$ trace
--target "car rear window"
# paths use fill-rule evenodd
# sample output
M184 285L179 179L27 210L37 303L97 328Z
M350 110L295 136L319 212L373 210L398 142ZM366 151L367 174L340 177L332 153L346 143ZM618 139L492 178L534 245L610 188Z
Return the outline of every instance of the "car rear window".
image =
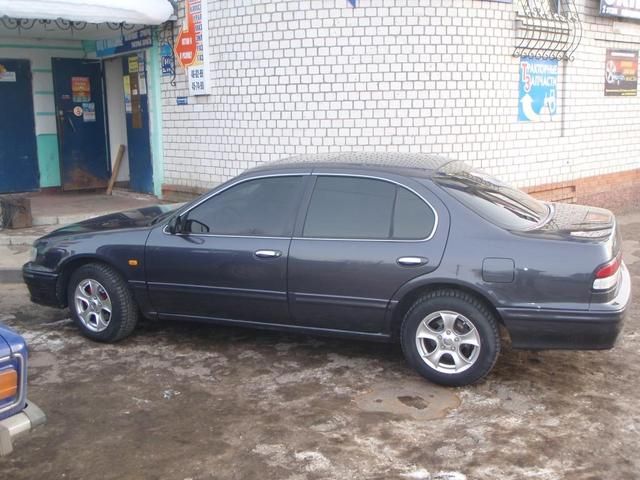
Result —
M544 203L539 201L522 191L505 184L477 169L470 169L464 164L453 162L446 165L434 175L434 181L466 206L487 220L498 226L511 230L529 230L543 223L550 213L549 207Z

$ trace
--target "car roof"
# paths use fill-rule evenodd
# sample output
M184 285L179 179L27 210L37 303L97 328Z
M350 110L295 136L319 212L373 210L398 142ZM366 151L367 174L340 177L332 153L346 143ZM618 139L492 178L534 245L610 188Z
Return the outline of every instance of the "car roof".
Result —
M265 164L250 170L246 173L274 171L296 168L306 167L312 170L319 168L332 168L386 171L397 174L424 177L432 177L436 171L452 161L448 158L430 154L416 153L381 152L340 152L302 155L290 157Z

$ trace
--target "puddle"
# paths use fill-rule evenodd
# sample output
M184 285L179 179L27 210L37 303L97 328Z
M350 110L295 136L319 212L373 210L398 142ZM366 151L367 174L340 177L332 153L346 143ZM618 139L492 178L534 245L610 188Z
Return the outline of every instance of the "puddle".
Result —
M357 406L363 411L372 412L390 413L420 420L425 420L442 418L451 410L459 407L461 401L453 390L424 382L420 383L404 384L400 386L381 386L359 396L354 399Z

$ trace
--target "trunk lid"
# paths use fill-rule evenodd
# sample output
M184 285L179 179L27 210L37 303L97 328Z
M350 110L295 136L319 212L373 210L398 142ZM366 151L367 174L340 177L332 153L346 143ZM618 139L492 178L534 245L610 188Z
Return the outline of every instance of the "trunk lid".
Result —
M581 205L557 203L549 204L552 210L547 221L541 225L531 230L531 232L562 239L579 241L583 242L610 243L612 256L616 255L618 250L615 217L611 211L601 208Z

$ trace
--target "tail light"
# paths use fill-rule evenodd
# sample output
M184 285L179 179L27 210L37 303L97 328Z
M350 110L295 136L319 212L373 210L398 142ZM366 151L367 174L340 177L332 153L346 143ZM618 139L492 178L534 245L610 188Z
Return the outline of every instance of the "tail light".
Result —
M612 288L618 283L619 272L622 262L620 253L615 258L597 268L595 272L595 279L593 283L593 290L607 290Z
M14 368L10 368L5 370L0 371L0 401L11 399L16 397L18 389L18 376L17 372Z

